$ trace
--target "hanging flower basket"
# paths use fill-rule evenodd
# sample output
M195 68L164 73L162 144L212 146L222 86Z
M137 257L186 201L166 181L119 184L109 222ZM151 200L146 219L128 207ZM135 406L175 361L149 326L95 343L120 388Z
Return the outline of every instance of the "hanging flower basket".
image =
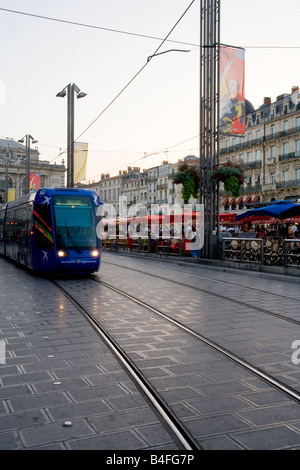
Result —
M174 184L182 184L182 198L186 201L190 199L190 197L194 197L196 200L199 196L199 191L200 179L199 174L195 168L189 167L186 163L182 163L178 168L177 173L173 177Z
M242 168L238 165L233 164L229 162L219 167L215 167L212 172L210 176L211 181L218 183L219 182L224 182L224 189L230 193L234 197L238 197L240 194L240 189L244 181L244 176Z

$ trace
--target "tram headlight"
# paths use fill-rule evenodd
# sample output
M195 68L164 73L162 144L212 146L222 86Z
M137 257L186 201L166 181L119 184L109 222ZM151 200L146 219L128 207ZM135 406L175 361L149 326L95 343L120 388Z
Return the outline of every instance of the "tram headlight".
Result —
M93 257L98 257L99 255L99 251L98 250L94 250L90 252L90 255Z
M58 257L63 258L61 257L66 257L68 256L68 252L60 250L60 251L57 252Z

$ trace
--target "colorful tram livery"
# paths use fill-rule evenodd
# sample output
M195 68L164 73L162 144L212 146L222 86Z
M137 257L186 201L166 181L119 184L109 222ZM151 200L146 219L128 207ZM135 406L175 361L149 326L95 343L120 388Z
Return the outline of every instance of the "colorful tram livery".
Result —
M97 222L96 209L101 203L98 195L95 191L83 189L57 188L42 188L19 199L0 206L0 253L14 260L35 272L44 273L90 273L98 271L100 264L100 242L96 234Z

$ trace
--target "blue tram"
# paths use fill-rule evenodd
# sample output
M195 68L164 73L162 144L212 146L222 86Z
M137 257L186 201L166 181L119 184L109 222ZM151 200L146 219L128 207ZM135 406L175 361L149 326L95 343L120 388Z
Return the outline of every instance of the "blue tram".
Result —
M98 271L100 264L100 242L96 233L97 223L96 209L100 204L99 194L92 190L73 188L42 188L19 199L0 206L0 253L14 260L35 272L42 273L90 273Z

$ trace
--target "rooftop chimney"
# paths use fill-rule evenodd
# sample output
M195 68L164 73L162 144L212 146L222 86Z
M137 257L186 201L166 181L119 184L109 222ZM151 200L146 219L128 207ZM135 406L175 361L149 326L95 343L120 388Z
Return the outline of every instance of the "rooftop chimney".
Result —
M271 103L271 98L269 97L264 97L264 105L270 105Z

